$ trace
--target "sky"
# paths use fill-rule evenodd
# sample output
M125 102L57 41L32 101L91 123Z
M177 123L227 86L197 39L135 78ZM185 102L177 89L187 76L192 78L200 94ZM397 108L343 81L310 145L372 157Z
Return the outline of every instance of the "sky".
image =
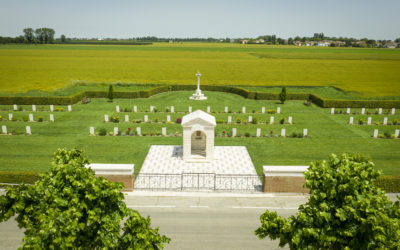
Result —
M327 36L363 38L393 40L400 37L400 0L276 0L272 1L268 0L199 0L195 1L185 0L80 0L0 0L0 36L15 36L22 35L22 30L27 27L37 28L44 27L53 28L56 32L55 37L59 37L63 34L68 37L89 38L127 38L147 36L153 36L169 38L174 37L184 38L189 37L240 38L274 34L282 38L298 36L313 36L313 34L322 32Z

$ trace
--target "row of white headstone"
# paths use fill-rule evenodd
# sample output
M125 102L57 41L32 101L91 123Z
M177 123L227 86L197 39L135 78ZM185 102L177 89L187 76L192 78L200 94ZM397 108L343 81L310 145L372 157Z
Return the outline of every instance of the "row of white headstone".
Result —
M2 134L7 134L7 127L4 125L2 125ZM26 134L31 135L32 133L31 134L31 130L30 126L26 126Z
M374 129L373 137L376 138L378 137L378 133L379 133L378 129ZM394 134L395 138L397 138L399 137L399 132L400 130L398 129L395 130L395 136Z
M137 111L137 107L135 104L133 107L133 112L139 112ZM277 107L276 113L279 114L281 113L280 107ZM210 113L211 113L211 107L209 106L207 106L207 112ZM116 107L116 112L120 112L120 108L118 104ZM150 106L150 112L154 112L154 106ZM192 108L190 105L188 108L188 112L190 113L192 112ZM246 113L246 107L242 107L242 113ZM170 112L173 113L174 113L174 106L171 106L171 108ZM262 107L261 113L265 113L265 107ZM225 106L225 113L228 113L228 108L229 107Z
M348 108L346 110L346 114L350 114L351 110L352 109ZM395 108L392 108L391 110L391 114L394 115L395 115ZM335 108L331 108L331 114L335 114ZM362 108L361 110L361 114L365 114L365 108ZM378 110L378 114L382 114L382 108L379 108Z
M13 110L16 111L18 110L18 105L16 104L13 105ZM36 106L37 105L32 105L32 111L35 112L37 111ZM54 105L50 105L50 112L54 112ZM68 108L67 108L70 113L72 110L72 106L70 105L68 105Z
M368 117L367 120L367 125L371 125L372 121L372 117ZM354 121L354 119L355 118L351 117L349 119L349 124L352 125L353 125ZM385 117L384 116L383 125L387 125L388 119L389 118Z
M33 114L29 114L29 122L34 122L34 119ZM49 120L52 122L54 122L54 115L52 114L49 115ZM9 114L9 121L12 121L13 117L13 114Z
M104 120L105 122L109 122L109 117L106 113L104 116ZM288 119L288 123L291 124L293 123L293 120L291 116L289 116ZM149 120L148 115L144 115L144 122L148 122ZM125 115L125 122L130 122L129 117L129 115ZM274 122L274 118L272 115L270 118L270 124L273 124ZM232 116L228 116L228 123L232 123ZM171 122L171 118L170 115L167 115L167 122ZM253 120L252 116L249 116L248 118L248 122L252 122Z

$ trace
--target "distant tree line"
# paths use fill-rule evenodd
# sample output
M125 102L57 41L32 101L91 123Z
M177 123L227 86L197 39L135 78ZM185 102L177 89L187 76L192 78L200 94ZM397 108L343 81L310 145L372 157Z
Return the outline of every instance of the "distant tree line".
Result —
M24 29L23 30L23 35L18 36L13 38L14 37L1 37L0 35L0 43L18 43L37 44L49 44L54 43L55 39L54 38L55 33L54 29L48 28L38 28L34 30L33 28L26 28Z

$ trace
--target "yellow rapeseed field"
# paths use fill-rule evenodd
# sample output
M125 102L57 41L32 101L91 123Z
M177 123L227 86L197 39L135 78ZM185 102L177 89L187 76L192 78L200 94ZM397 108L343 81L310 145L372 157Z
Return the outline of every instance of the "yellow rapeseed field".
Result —
M195 73L199 70L202 74L201 82L205 84L250 85L285 85L308 86L335 86L348 91L358 92L368 96L400 96L400 50L396 49L323 48L304 48L282 46L223 44L185 43L168 44L164 43L144 46L111 45L0 45L0 92L23 92L34 89L39 89L48 91L64 87L77 81L92 82L158 83L195 84Z

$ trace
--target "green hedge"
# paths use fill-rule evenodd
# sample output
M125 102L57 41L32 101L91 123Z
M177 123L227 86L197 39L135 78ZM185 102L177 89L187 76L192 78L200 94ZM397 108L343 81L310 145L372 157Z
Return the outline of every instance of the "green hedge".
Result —
M400 193L400 176L382 176L378 178L377 182L377 186L381 188L387 192L394 193Z
M39 179L39 172L27 172L7 171L0 171L0 183L7 183L16 184L25 183L32 184Z
M324 108L332 108L330 107L341 108L400 108L400 100L349 100L325 99L314 94L302 93L288 93L288 100L310 100L317 105ZM107 98L109 92L105 91L83 91L68 97L0 97L0 104L5 105L10 105L14 104L25 105L35 104L40 105L48 105L52 104L57 105L68 105L78 103L83 97L96 98ZM147 98L160 93L171 91L194 91L197 87L194 85L166 85L162 86L159 86L146 90L131 92L114 92L114 98L130 99L143 98ZM225 86L217 85L202 85L202 89L205 91L215 91L236 94L248 99L265 100L279 100L279 94L273 93L250 91L240 87Z

